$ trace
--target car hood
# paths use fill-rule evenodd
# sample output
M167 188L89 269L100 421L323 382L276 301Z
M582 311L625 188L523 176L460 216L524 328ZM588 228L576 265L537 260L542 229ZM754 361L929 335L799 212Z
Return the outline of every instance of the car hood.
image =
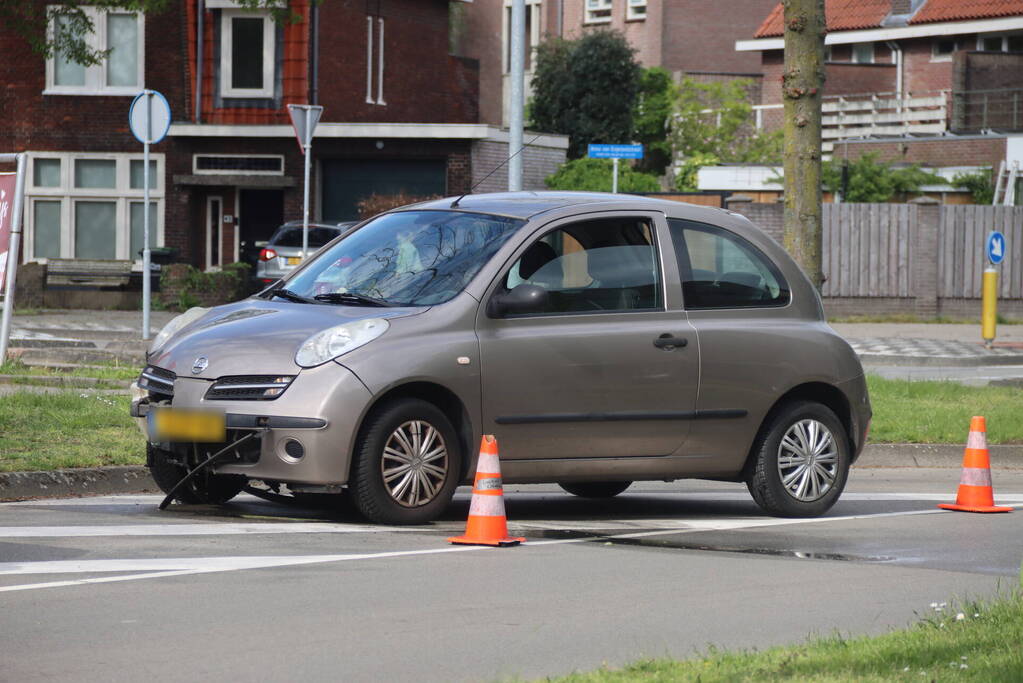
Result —
M396 308L306 304L275 300L248 299L243 301L210 309L206 314L184 328L148 357L148 363L175 372L178 376L211 379L227 375L297 374L302 368L295 363L294 358L299 346L312 335L324 329L367 318L394 318L424 313L428 307ZM199 372L193 372L199 357L207 358L206 367Z

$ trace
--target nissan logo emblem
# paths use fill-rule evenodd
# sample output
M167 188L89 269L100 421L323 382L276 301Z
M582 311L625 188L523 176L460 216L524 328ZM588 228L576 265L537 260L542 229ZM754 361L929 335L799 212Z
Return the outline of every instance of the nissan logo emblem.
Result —
M200 374L207 368L208 364L208 358L204 356L196 358L194 362L191 370L193 374Z

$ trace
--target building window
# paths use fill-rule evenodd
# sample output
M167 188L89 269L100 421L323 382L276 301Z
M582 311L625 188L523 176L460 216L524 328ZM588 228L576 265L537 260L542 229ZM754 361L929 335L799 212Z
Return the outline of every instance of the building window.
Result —
M1023 51L1023 34L1014 34L1010 35L988 35L978 36L976 49L988 52L1019 52Z
M274 96L274 76L276 37L274 24L269 14L240 10L222 10L221 19L220 65L221 97L269 98Z
M858 43L852 45L852 61L855 63L874 63L874 47L873 43Z
M110 11L87 7L83 7L93 24L93 33L86 38L89 48L108 53L98 65L85 66L71 61L63 54L57 53L46 60L46 88L43 94L90 95L135 95L142 86L144 69L144 20L142 14ZM58 15L54 18L51 30L58 31L65 25L66 19Z
M33 153L30 159L29 185L26 189L26 259L62 258L125 259L142 262L138 253L142 246L144 215L143 160L141 154L43 153ZM164 185L164 158L162 154L152 154L150 162L150 246L155 247L163 243Z
M367 61L366 84L366 104L386 105L383 94L384 60L384 41L385 21L382 16L367 15ZM376 97L373 96L374 80L376 84ZM377 47L374 52L374 43Z
M832 54L832 46L828 45L824 45L824 61L829 62L833 61Z
M584 23L590 24L593 23L610 23L612 19L612 8L613 0L586 0L585 11L585 18Z
M628 0L626 19L631 21L638 20L645 20L647 13L647 0Z
M954 52L966 48L966 42L961 38L936 38L932 44L932 61L946 61L951 60Z
M526 73L532 72L532 59L533 53L540 41L540 11L541 7L540 0L526 0L525 25L526 40L524 66ZM511 24L512 0L505 0L505 12L503 24L503 73L510 73L511 59Z

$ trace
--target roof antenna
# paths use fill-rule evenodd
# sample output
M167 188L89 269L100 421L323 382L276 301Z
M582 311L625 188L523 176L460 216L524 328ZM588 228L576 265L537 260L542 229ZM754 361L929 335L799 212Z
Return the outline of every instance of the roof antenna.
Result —
M544 133L539 133L528 142L522 145L516 152L505 159L486 175L475 184L466 192L461 195L451 204L449 208L458 208L459 202L466 196L474 191L482 183L516 156L538 139Z

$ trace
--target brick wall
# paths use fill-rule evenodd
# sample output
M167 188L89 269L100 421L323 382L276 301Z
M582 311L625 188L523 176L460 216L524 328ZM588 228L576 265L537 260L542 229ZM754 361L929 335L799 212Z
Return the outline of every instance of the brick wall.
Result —
M899 41L903 50L904 72L904 79L903 90L909 95L917 95L936 94L940 91L952 89L953 62L946 58L934 58L932 52L933 43L931 38Z
M916 163L929 166L989 166L996 169L1000 161L1005 158L1006 138L993 136L978 137L972 136L961 138L903 138L888 140L856 140L836 144L833 154L834 158L845 158L855 159L869 153L878 154L878 161Z
M777 0L717 0L711 8L705 0L663 0L662 40L663 50L662 65L671 70L754 74L761 71L761 61L758 52L739 52L735 50L735 41L749 39L763 20L777 3ZM624 5L624 0L615 3Z
M826 65L827 76L823 92L825 96L846 95L855 95L868 93L889 92L894 92L896 88L896 67L891 64L860 64L831 62Z
M988 129L1019 130L1023 125L1023 95L1020 91L1023 86L1023 54L1012 53L958 52L953 63L954 75L954 90L952 98L951 128L956 131L970 132Z
M472 148L472 172L473 184L480 183L474 191L476 193L507 191L508 186L507 164L501 165L508 158L508 143L495 141L477 141ZM522 166L523 173L522 184L523 190L546 190L545 178L555 172L566 159L566 150L546 147L529 146L522 154L524 156ZM490 177L483 181L484 176L496 169Z

